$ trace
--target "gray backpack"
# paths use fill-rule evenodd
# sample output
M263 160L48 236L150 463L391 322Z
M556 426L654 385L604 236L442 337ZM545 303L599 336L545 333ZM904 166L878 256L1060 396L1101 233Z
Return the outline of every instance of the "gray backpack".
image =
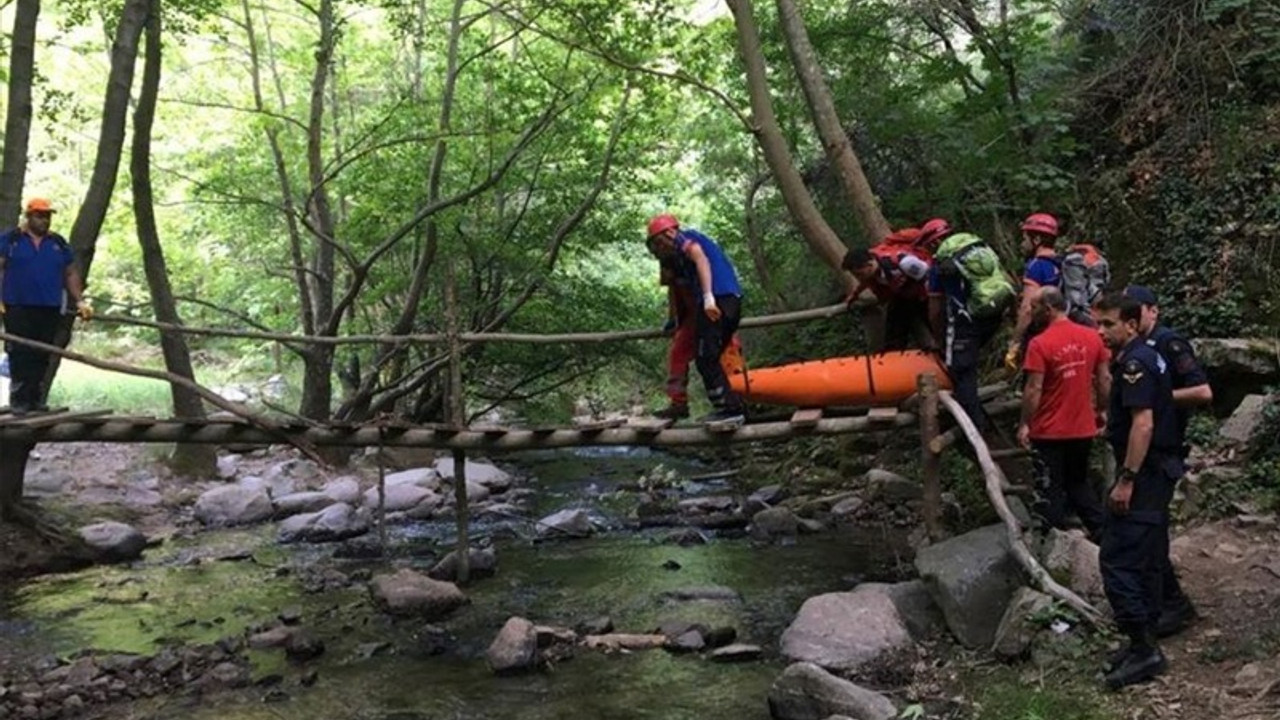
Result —
M1109 263L1093 244L1080 243L1071 246L1061 259L1061 276L1062 290L1068 302L1068 306L1071 312L1087 312L1092 305L1101 295L1110 282Z

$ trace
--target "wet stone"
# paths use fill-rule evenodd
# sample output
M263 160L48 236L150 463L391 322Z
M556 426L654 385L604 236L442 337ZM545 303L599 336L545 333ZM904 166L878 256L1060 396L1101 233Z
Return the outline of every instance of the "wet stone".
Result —
M323 654L325 650L325 644L318 638L304 631L294 634L286 641L285 650L288 659L295 662L306 662L316 658Z
M578 624L575 629L579 635L599 635L606 634L614 630L614 624L612 620L609 616L602 616L584 621Z

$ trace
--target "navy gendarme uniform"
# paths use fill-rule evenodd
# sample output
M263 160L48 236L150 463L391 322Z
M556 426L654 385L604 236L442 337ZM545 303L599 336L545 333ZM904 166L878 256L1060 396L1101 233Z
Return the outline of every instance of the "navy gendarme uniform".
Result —
M1117 460L1117 467L1123 467L1134 410L1150 409L1153 416L1153 430L1150 447L1135 480L1129 512L1120 516L1110 511L1100 554L1101 570L1107 597L1113 608L1118 627L1132 638L1154 630L1160 614L1162 593L1161 564L1168 555L1168 507L1178 480L1183 473L1182 441L1172 397L1172 377L1166 360L1140 338L1135 338L1117 356L1113 365L1113 383L1109 416L1108 436Z
M1199 386L1209 383L1207 375L1198 362L1191 344L1186 338L1174 329L1158 324L1147 337L1146 342L1147 346L1155 349L1168 365L1171 373L1172 386L1175 390ZM1179 431L1184 440L1191 413L1185 408L1175 408L1178 420ZM1183 456L1186 456L1187 449L1184 444Z
M1158 324L1146 338L1147 346L1156 350L1169 366L1173 390L1208 384L1208 376L1198 362L1191 343L1177 331ZM1166 550L1160 564L1162 609L1167 613L1192 612L1190 601L1183 592ZM1191 413L1187 408L1175 407L1175 411L1181 445L1180 455L1184 459L1190 451L1186 441L1186 433Z

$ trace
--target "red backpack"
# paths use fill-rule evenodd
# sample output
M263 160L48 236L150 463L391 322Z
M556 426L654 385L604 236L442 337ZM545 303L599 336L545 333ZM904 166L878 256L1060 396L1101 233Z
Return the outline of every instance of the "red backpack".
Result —
M892 233L879 243L869 248L869 252L876 258L889 281L887 288L892 294L925 297L926 290L923 282L918 282L907 276L900 270L900 262L904 255L912 255L930 265L934 264L932 254L920 243L921 231L917 228L906 228ZM880 288L885 286L877 284Z

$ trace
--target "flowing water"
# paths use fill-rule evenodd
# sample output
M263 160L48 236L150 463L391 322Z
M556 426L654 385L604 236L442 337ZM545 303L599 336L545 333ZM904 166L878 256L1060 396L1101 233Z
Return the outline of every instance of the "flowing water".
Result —
M760 546L744 538L713 537L707 545L681 547L657 542L666 531L622 531L616 489L661 462L686 476L707 472L706 466L638 450L525 455L511 460L534 477L541 511L587 506L610 530L592 539L536 543L498 539L499 572L467 588L472 603L439 624L457 639L446 653L433 655L424 622L392 619L371 608L363 583L333 591L306 594L301 585L322 566L349 572L385 570L385 560L333 561L330 547L283 547L273 544L273 528L202 533L149 552L143 562L35 580L0 598L0 656L15 663L50 655L67 656L85 648L150 654L167 642L206 642L236 634L291 607L301 611L304 626L326 641L326 655L302 668L288 665L279 650L252 652L256 676L280 675L287 699L266 703L262 686L208 698L167 697L115 709L111 717L217 720L347 718L412 719L563 718L747 720L768 718L766 690L785 664L777 655L778 638L804 599L820 592L847 589L861 580L890 578L895 574L897 541L879 531L840 530L801 538L793 544ZM765 660L733 666L658 650L611 655L584 650L546 670L517 677L494 677L486 667L483 652L505 619L516 614L542 624L570 625L601 615L610 616L619 632L649 632L666 618L736 627L739 640L764 646ZM741 593L741 602L667 600L663 591L710 585L729 587ZM447 537L447 524L398 528L394 539L411 553ZM687 483L694 494L723 494L725 483ZM302 688L297 679L310 668L318 671L318 683ZM425 568L431 560L424 556L410 561Z

